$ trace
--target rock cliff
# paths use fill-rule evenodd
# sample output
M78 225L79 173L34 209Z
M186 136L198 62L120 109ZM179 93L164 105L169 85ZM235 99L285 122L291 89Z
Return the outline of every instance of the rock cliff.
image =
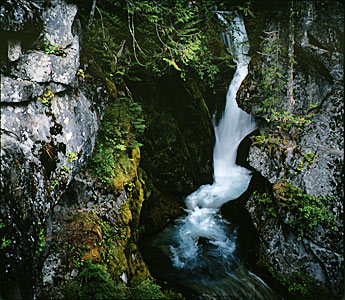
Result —
M98 126L98 116L80 87L78 76L80 49L79 23L76 17L77 9L76 5L58 1L49 2L7 1L1 7L0 13L2 42L1 73L1 212L2 236L6 243L2 249L1 270L1 280L7 288L4 295L10 298L33 297L32 289L40 272L44 239L49 237L50 229L46 227L52 211L74 176L86 162L92 153Z
M325 293L339 299L343 293L344 271L343 223L342 225L344 192L342 187L344 150L343 132L344 36L344 6L338 1L295 1L278 3L273 1L268 5L257 0L253 8L257 13L257 19L246 19L252 58L249 74L238 95L239 106L256 117L260 128L260 133L253 137L248 159L250 166L267 180L266 187L258 190L249 200L246 205L260 238L259 257L262 265L293 294L306 297L308 293L320 293L315 297L326 297L317 287L322 286L329 290ZM311 277L314 281L314 290L306 284Z
M202 183L211 180L212 140L213 136L209 112L196 85L185 86L175 75L174 91L164 90L154 84L146 91L154 93L160 89L157 97L147 98L140 84L127 82L135 97L143 103L145 116L152 119L146 135L141 169L139 165L141 154L138 148L118 151L115 162L115 181L111 185L95 175L94 169L101 165L106 168L108 161L102 161L103 157L91 168L89 162L96 149L98 154L104 155L103 148L97 147L97 141L107 127L102 122L104 117L111 123L113 117L122 118L117 110L119 103L117 92L128 99L133 97L127 87L116 87L106 76L95 60L83 48L83 32L80 20L82 11L88 4L61 0L43 1L7 0L0 7L0 34L3 42L0 47L1 93L1 179L0 228L2 242L0 252L1 261L0 265L1 297L8 299L36 298L41 299L53 299L66 297L71 291L80 292L73 289L88 258L92 263L105 265L114 283L122 287L122 294L128 285L136 285L148 278L152 278L137 247L142 204L147 200L146 218L156 206L154 221L155 230L165 225L169 218L181 212L182 197ZM159 211L167 198L171 200L172 208L167 210L163 218ZM204 152L197 146L199 142L198 129L202 131L203 144L209 151ZM128 120L121 120L128 127L132 127ZM171 188L172 181L176 181L176 186ZM202 171L195 164L203 165ZM191 118L185 118L191 112ZM153 221L147 218L146 223Z

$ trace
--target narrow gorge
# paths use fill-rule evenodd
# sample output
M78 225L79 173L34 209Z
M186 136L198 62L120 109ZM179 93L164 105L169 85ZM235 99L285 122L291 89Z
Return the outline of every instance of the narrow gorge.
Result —
M0 299L302 299L341 299L344 295L344 234L343 230L344 168L343 112L344 86L344 4L340 1L196 1L74 0L4 0L0 6L1 137L0 268Z

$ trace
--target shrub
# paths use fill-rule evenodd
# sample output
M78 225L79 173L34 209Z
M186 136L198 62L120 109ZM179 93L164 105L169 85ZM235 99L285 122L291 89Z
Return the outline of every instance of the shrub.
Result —
M142 281L132 292L134 299L165 299L166 297L161 290L161 287L153 282L153 281L148 279L143 281Z
M68 282L65 291L65 295L67 299L81 299L85 300L102 299L124 299L128 298L126 295L126 288L119 286L117 287L111 278L105 267L101 265L97 264L93 264L89 261L87 261L85 267L79 274L76 278Z
M142 68L157 76L162 76L172 68L179 72L184 80L190 70L196 71L199 77L212 86L221 66L225 64L229 66L233 64L230 54L226 51L226 47L219 47L219 41L224 24L217 19L214 12L214 5L218 5L218 9L225 10L224 4L211 0L204 0L193 2L184 0L174 1L165 0L156 2L132 0L126 1L106 0L99 7L90 27L86 46L100 64L108 77L118 75L133 78L127 70L133 68Z
M88 260L86 263L84 268L75 279L68 281L65 287L64 294L67 299L80 299L84 300L105 299L167 299L167 296L161 291L161 287L153 282L152 280L147 279L143 281L136 287L128 287L124 285L115 285L114 281L111 278L105 267L99 264L93 264ZM178 299L184 299L179 294Z

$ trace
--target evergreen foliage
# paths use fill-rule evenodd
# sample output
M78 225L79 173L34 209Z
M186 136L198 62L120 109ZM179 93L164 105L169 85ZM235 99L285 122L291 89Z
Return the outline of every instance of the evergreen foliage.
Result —
M321 286L321 284L307 273L297 272L293 272L289 277L281 273L273 271L273 268L267 265L268 270L279 283L283 285L293 297L293 299L300 300L322 300L327 298L329 294L328 290Z
M146 280L141 282L137 287L132 290L132 295L134 299L165 299L167 298L163 292L161 291L161 287L152 281L148 279Z
M285 100L288 87L287 75L284 69L283 61L286 56L286 50L281 45L279 28L270 32L265 32L266 35L262 42L262 52L259 52L265 60L260 69L259 81L260 87L260 92L259 97L262 98L262 106L256 110L256 115L271 124L268 134L263 134L259 136L255 137L255 143L263 145L268 144L268 145L275 144L283 148L288 142L286 138L288 136L298 139L298 135L306 124L311 122L310 119L315 114L311 113L306 113L303 115L297 115L291 112L291 103Z
M183 0L170 1L106 0L99 4L95 17L87 35L86 49L93 53L97 61L102 63L106 71L108 77L119 76L124 76L131 79L136 68L140 67L158 76L165 74L171 67L180 72L182 78L186 78L191 70L199 75L201 79L212 85L221 65L225 64L229 66L233 66L231 57L219 41L224 25L215 17L214 8L217 3L220 10L225 9L224 5L214 0L205 0L194 2Z

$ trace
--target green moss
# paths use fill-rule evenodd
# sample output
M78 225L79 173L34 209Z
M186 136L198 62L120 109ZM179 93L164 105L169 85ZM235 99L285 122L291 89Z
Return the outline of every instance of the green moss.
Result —
M273 186L273 195L266 193L260 193L256 190L253 194L253 197L257 202L262 204L265 208L267 213L275 217L281 216L285 216L285 210L290 211L289 219L289 223L297 230L299 238L300 239L314 229L316 225L323 223L334 224L334 217L332 213L329 209L329 205L334 199L328 196L321 196L317 197L304 193L299 187L295 187L291 182L286 181L284 182L279 182Z
M110 243L108 250L106 254L107 255L109 259L107 263L108 268L110 275L111 273L112 278L116 278L116 280L120 280L120 275L121 277L123 273L128 273L127 257L126 257L125 253L125 249L123 246L112 243L111 245Z
M128 98L124 97L118 99L109 105L105 113L100 131L99 132L90 165L92 172L103 182L109 184L117 190L123 190L124 184L132 181L136 174L136 157L129 158L128 152L141 146L142 144L138 142L138 138L145 128L144 120L142 114L141 106ZM138 155L137 152L132 152L132 155Z
M85 262L89 260L93 263L101 264L107 267L114 280L118 280L124 272L128 272L127 261L125 253L125 247L130 236L130 231L124 223L120 220L115 224L100 218L95 211L91 212L79 212L73 215L67 224L65 230L68 234L65 238L63 248L67 251L67 255L70 260L70 266L80 270L85 266Z

